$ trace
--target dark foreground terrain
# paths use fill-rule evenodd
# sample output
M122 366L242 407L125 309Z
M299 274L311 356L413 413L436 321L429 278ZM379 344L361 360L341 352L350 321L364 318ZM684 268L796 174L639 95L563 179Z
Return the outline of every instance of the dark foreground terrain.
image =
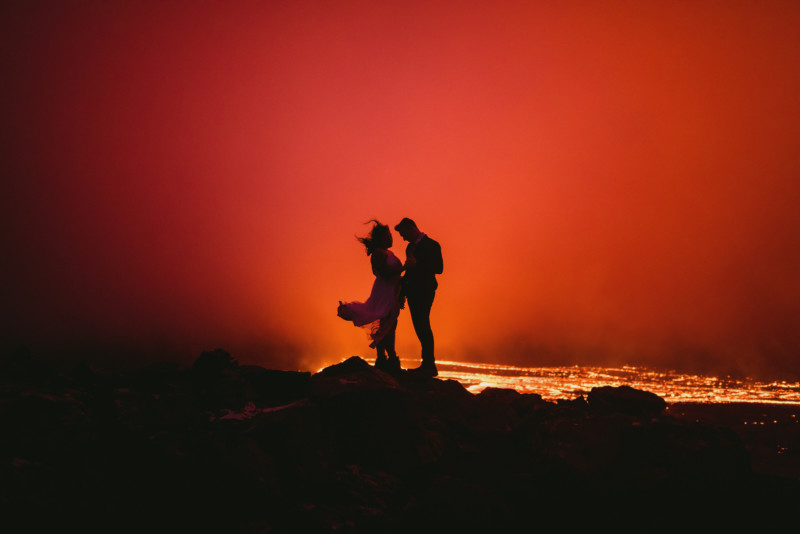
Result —
M794 514L800 504L800 480L752 467L751 449L732 428L677 411L653 394L628 388L595 388L587 397L553 403L511 390L488 389L475 396L454 381L416 377L408 371L394 378L355 357L314 374L241 366L222 350L202 354L190 369L167 363L124 373L104 373L85 367L58 373L21 354L2 363L0 378L0 501L2 526L25 524L24 531L316 532L543 531L547 524L568 531L600 524L643 530L669 525L738 523Z

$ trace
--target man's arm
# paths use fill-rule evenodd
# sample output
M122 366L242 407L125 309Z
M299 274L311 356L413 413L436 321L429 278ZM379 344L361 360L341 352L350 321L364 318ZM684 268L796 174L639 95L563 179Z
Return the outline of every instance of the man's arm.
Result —
M433 248L433 260L432 264L433 268L433 272L437 274L442 274L443 270L443 260L442 256L441 247L437 241L433 241L433 245L436 245Z

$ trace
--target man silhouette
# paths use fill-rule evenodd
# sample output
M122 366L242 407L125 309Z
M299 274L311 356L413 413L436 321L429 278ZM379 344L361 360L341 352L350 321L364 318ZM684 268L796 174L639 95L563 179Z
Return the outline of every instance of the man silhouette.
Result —
M415 332L421 343L421 365L414 371L422 375L434 377L438 375L434 355L434 339L430 323L430 313L438 283L435 275L443 273L443 263L440 244L419 230L415 222L408 218L403 218L394 228L408 244L406 250L405 273L402 280L405 296L407 300Z

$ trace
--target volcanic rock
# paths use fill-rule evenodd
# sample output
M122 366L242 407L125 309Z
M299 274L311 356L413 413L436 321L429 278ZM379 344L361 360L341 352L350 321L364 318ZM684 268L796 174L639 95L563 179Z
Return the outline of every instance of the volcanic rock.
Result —
M660 415L668 406L663 399L650 392L635 389L629 386L624 385L619 387L605 386L592 388L588 396L588 402L592 409L601 412L615 412L644 417Z
M681 513L688 503L718 501L751 512L800 497L800 483L794 480L766 481L751 471L747 452L736 434L728 428L679 421L663 413L663 400L649 393L628 388L596 388L588 397L553 403L535 395L490 388L474 396L456 381L382 372L356 357L313 374L241 366L224 351L205 352L189 370L169 364L151 366L125 373L107 374L85 369L42 382L18 376L0 386L0 504L29 518L28 530L42 530L47 517L58 518L58 528L70 527L67 517L96 518L99 509L125 518L128 529L151 528L157 517L164 529L263 532L410 532L425 528L531 530L532 522L561 510L572 515L592 508L594 519L616 509L645 516Z

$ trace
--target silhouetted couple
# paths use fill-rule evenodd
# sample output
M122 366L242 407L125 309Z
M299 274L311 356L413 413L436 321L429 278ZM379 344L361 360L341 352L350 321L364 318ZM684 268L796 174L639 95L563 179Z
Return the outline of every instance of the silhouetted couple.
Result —
M426 376L438 375L434 355L434 339L430 322L430 313L438 284L435 275L443 273L443 263L440 244L420 231L413 220L404 217L394 228L408 244L406 250L406 260L403 264L390 250L393 240L390 228L375 219L369 236L358 238L365 246L367 255L371 257L371 265L375 279L370 295L365 302L339 302L338 315L358 326L370 328L371 347L377 350L375 366L389 372L399 372L401 368L395 349L395 334L399 313L407 300L413 325L421 346L421 365L413 372Z

